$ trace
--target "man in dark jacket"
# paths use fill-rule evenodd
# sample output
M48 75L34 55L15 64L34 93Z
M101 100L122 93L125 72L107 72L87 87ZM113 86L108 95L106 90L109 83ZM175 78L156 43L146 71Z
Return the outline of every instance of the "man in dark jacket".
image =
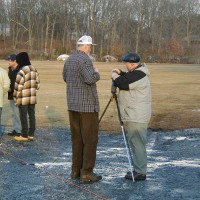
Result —
M21 131L21 124L19 115L19 111L18 107L15 103L13 99L13 95L15 82L17 74L19 70L18 65L16 61L16 54L11 54L5 59L8 60L9 65L8 70L8 74L10 81L10 87L8 93L8 98L10 105L10 106L12 113L11 115L13 127L13 131L7 134L10 136L16 136L20 135Z

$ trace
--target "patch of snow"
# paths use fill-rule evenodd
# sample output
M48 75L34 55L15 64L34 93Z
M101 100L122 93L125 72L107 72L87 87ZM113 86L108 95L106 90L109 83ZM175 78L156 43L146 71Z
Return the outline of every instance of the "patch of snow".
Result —
M43 167L44 166L63 166L67 165L67 162L45 162L41 163L35 163L35 166Z
M200 109L193 109L195 110L191 110L194 112L200 112Z
M181 141L186 139L186 137L177 137L176 140Z
M160 168L160 166L164 166L168 165L172 166L187 167L195 167L199 168L200 166L200 159L197 159L193 161L189 160L179 160L181 161L176 160L172 161L160 162L157 161L156 164L154 163L148 165L152 168Z

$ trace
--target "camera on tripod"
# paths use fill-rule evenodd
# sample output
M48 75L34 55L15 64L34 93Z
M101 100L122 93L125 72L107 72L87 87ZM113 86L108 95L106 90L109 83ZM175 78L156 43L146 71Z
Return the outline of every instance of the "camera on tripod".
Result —
M115 84L112 82L111 88L111 92L112 94L116 94L117 92L117 87L113 85Z

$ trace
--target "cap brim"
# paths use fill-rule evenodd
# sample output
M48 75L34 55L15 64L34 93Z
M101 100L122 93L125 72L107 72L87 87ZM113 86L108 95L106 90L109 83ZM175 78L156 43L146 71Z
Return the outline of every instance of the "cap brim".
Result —
M82 45L86 44L87 45L97 45L97 44L85 43L79 43L78 41L77 45L80 45L78 44Z

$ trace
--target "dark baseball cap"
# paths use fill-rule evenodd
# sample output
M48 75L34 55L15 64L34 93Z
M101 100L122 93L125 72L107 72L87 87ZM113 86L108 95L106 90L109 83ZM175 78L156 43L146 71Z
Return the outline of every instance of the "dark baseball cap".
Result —
M7 56L5 60L9 60L7 61L12 60L12 61L16 60L16 54L12 54L8 56Z
M122 61L127 62L133 63L137 63L140 62L140 56L138 54L134 53L129 53L127 54L122 57Z

